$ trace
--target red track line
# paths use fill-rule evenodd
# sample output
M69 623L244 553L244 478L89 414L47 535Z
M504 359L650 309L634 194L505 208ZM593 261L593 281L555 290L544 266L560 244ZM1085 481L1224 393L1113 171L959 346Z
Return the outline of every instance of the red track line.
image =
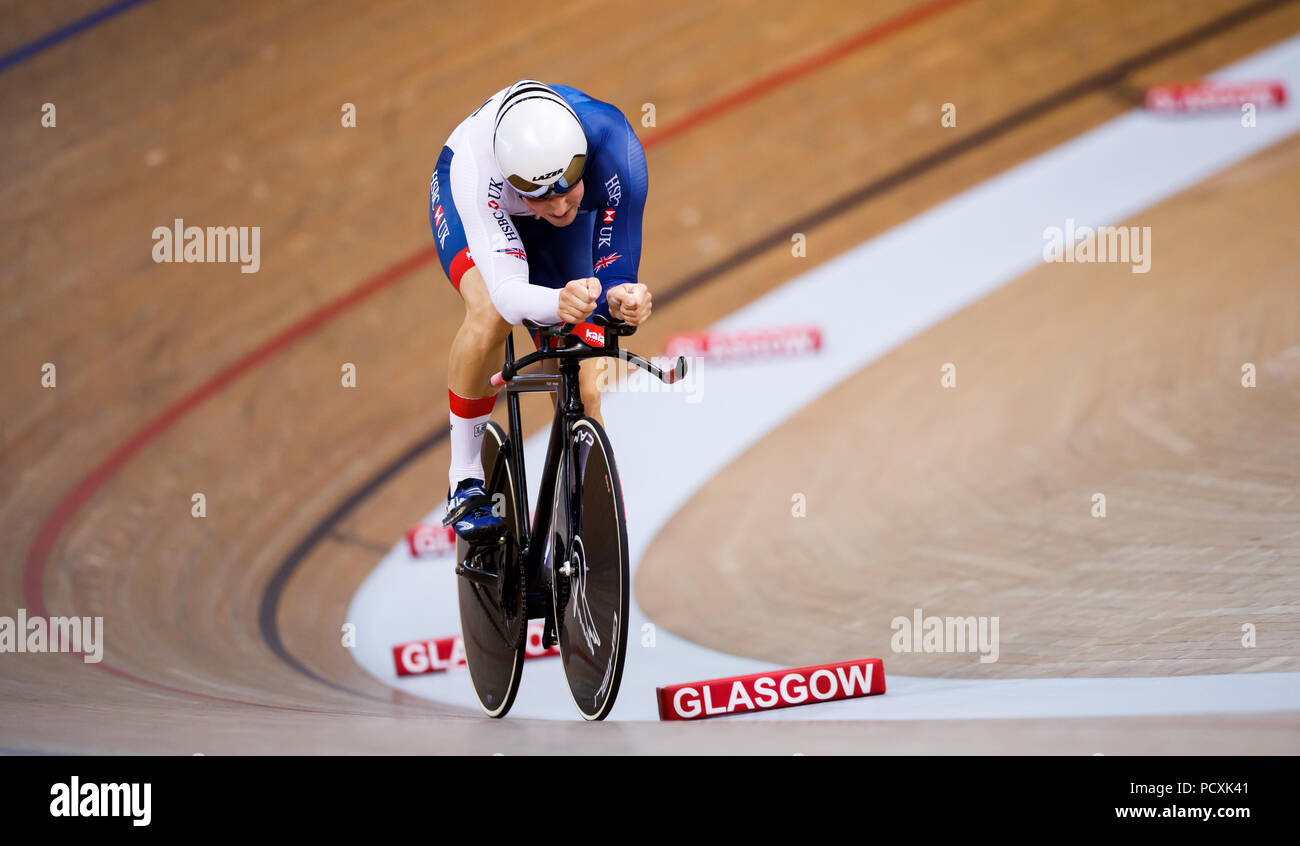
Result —
M435 247L425 247L386 269L282 331L213 376L144 425L80 481L57 505L40 527L26 557L23 574L23 593L26 605L37 616L48 616L43 590L46 564L58 535L84 503L142 449L180 419L236 379L331 320L436 258ZM704 105L647 137L642 146L651 148L782 85L787 84L850 53L968 0L931 0L900 13ZM236 702L204 694L185 691L125 673L102 663L92 665L121 677L164 690L187 693L207 699Z
M23 576L23 591L27 605L39 616L48 616L43 594L43 571L50 551L61 529L86 500L141 449L177 421L234 380L337 316L421 266L437 254L435 248L430 246L395 264L281 332L222 370L146 424L89 473L59 504L42 525L28 553Z
M649 135L642 145L648 149L696 126L823 67L856 50L887 37L968 0L930 0L893 16L792 64L777 70L745 86L704 105L676 121Z

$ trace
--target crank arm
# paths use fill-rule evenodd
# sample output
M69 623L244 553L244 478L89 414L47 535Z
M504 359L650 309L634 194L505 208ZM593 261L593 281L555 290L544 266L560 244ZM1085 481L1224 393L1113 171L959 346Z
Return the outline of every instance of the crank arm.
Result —
M499 544L504 544L506 539L504 534L497 543L475 545L471 545L464 561L456 562L455 573L468 579L473 582L491 587L497 586L500 581L500 575L473 565L471 562L477 562L483 554L491 551Z
M455 573L466 578L471 581L489 587L494 587L498 584L499 578L498 574L474 567L465 562L458 562L455 568Z

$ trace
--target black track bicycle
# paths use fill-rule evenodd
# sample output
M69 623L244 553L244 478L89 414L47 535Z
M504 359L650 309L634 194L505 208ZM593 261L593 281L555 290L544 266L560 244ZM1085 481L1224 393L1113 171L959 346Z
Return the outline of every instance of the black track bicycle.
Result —
M504 718L513 704L520 685L529 619L544 619L542 642L545 649L558 643L566 679L577 708L587 721L604 720L616 701L625 660L630 592L627 534L622 491L610 441L600 423L585 414L579 390L579 366L584 359L608 357L624 360L671 384L686 376L686 360L680 357L668 372L619 347L619 340L636 332L632 325L595 316L591 322L545 326L525 322L539 337L539 350L515 361L513 338L507 338L505 364L492 383L507 390L508 433L494 422L488 422L482 449L485 489L506 526L497 542L473 544L457 540L459 605L466 662L481 707L489 717ZM538 496L535 522L530 520L518 394L537 392L556 393L555 411ZM558 363L557 373L520 373L526 368L552 359Z

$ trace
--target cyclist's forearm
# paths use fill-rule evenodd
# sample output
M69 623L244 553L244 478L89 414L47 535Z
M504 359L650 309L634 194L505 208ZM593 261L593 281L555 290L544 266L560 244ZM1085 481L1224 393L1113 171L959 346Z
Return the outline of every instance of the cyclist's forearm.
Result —
M509 280L490 292L492 302L504 320L514 325L520 325L526 319L541 323L553 323L558 320L559 290L530 284L526 281L518 280Z

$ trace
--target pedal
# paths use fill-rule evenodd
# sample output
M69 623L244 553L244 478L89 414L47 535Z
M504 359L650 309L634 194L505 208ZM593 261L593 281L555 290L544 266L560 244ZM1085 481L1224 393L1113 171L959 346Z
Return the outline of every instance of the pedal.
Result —
M545 622L541 640L543 650L549 649L557 644L557 640L554 622L550 615L547 615Z
M496 554L499 547L507 542L507 528L503 526L494 534L490 534L477 540L470 540L457 535L457 539L464 541L467 547L466 559L485 554Z

